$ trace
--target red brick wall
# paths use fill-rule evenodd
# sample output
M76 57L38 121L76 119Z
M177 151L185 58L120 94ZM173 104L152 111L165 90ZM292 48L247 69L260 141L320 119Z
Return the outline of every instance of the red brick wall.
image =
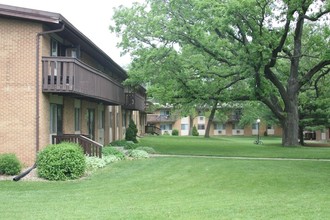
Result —
M0 18L0 101L1 105L0 112L0 153L15 153L21 162L28 166L33 164L35 160L36 142L35 137L36 131L35 127L36 123L36 97L35 93L36 55L36 33L42 30L41 25L35 23L16 20L11 20L4 18Z

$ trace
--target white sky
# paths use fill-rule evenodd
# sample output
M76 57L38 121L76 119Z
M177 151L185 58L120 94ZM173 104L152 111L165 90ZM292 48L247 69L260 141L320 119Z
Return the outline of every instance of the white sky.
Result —
M109 26L112 23L111 18L113 14L113 7L117 7L121 5L129 6L134 2L138 1L141 2L142 0L85 0L76 1L74 0L58 0L54 1L42 0L0 0L0 4L3 4L28 8L58 13L62 15L80 31L96 44L101 49L106 53L118 64L124 68L126 66L130 63L130 57L128 56L120 57L121 49L115 47L119 40L115 34L110 33Z

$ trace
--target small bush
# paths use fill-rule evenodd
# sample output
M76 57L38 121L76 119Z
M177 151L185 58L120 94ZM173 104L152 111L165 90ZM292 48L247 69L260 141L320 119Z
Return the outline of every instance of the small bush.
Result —
M179 135L179 131L177 129L173 129L172 132L172 136L178 136Z
M102 152L103 156L107 156L112 155L116 156L118 159L123 160L125 159L125 157L124 153L123 153L120 151L112 147L108 146L104 147L103 146Z
M102 158L106 163L107 164L113 163L121 160L121 159L114 155L110 155L106 156L102 157Z
M125 140L129 141L133 141L134 143L138 143L137 138L138 129L137 129L136 125L132 119L130 119L129 125L127 129L126 130L125 136Z
M0 155L0 174L11 175L18 175L21 170L22 166L15 154L13 154L7 153L9 154L4 154Z
M106 166L108 164L113 163L119 161L120 161L120 159L114 155L108 155L106 156L101 157L103 158L96 157L92 157L86 156L86 171L88 172L92 172L98 169L98 168L102 168Z
M146 151L142 150L138 150L134 149L136 150L131 150L127 152L127 155L130 157L134 159L142 159L149 158L149 154Z
M192 136L199 136L199 132L197 130L196 126L194 125L192 129Z
M102 158L96 157L92 157L86 156L85 161L86 159L86 171L93 171L99 168L101 168L105 166L106 166L106 161Z
M141 150L145 151L149 154L155 154L156 152L152 147L148 147L140 146L141 147L137 147L136 150Z
M134 142L122 140L118 140L110 143L112 144L110 145L115 146L120 146L125 148L123 149L134 149L138 146L133 143Z
M84 174L86 166L85 156L82 149L78 144L64 142L56 145L49 145L39 153L37 158L38 174L41 177L50 180L61 180L76 179L80 177Z

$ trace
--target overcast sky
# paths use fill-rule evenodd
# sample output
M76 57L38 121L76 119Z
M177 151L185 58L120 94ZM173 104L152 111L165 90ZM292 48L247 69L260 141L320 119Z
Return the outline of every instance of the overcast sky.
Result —
M0 0L0 4L3 4L28 8L58 13L63 16L79 30L91 40L100 48L105 52L117 63L121 66L124 67L130 63L130 56L120 57L121 49L115 47L119 41L114 34L110 34L109 27L111 23L111 18L113 14L113 7L117 7L121 5L129 6L134 2L143 0L92 0L94 1L86 0L81 1L59 0L54 1L42 0Z

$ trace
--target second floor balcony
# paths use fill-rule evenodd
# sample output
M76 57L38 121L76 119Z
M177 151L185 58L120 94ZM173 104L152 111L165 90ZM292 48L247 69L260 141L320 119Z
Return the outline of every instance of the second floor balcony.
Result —
M175 122L178 118L179 120L179 116L175 115L167 115L151 114L147 114L147 123L164 122Z
M133 92L129 93L125 93L125 107L126 109L142 111L143 112L145 112L146 108L145 100L145 94L144 96L136 92Z
M120 83L115 81L105 74L93 68L74 58L64 57L42 57L43 81L43 92L67 94L72 96L95 101L98 102L103 102L110 105L125 105L125 97L124 88Z

